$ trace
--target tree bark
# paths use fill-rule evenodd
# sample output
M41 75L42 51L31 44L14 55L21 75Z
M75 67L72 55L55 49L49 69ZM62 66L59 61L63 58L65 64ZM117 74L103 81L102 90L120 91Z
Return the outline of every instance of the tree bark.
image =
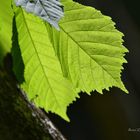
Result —
M29 101L23 91L19 88L18 87L15 79L4 70L0 69L0 139L3 140L66 140L64 137L53 124L48 117L47 117L45 112L38 108L31 102Z

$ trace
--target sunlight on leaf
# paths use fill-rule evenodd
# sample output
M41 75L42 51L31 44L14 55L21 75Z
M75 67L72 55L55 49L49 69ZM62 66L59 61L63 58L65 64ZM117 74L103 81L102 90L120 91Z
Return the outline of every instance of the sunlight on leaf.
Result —
M11 6L11 0L3 0L1 4L0 5L0 65L2 62L3 58L6 54L8 51L9 53L12 45L12 39L11 41L12 35L12 24L13 12Z
M122 45L123 41L123 34L115 28L115 24L110 17L104 15L99 11L94 8L88 6L84 6L71 0L62 0L64 7L64 17L59 23L60 31L58 31L54 28L49 26L50 25L42 21L40 18L26 12L20 7L15 7L15 11L16 29L17 27L19 45L25 68L24 73L24 78L25 82L21 86L26 92L28 96L31 100L33 99L37 106L42 107L47 111L53 112L59 115L63 118L68 121L69 120L66 114L67 106L75 100L78 95L80 91L90 94L91 92L96 90L97 92L102 93L104 89L109 91L109 88L114 86L119 88L128 93L127 89L126 89L121 80L121 73L123 69L123 63L127 62L124 57L126 52L129 51ZM25 3L17 3L27 10L27 2ZM30 6L29 10L34 13L33 9ZM17 2L23 2L22 0Z
M77 88L84 92L90 93L90 92L95 90L101 94L103 89L109 90L109 87L113 86L118 87L127 93L128 92L124 86L121 80L121 70L123 69L122 64L127 62L124 58L125 53L129 51L122 45L123 40L122 39L123 34L116 29L115 30L114 23L110 17L102 15L100 11L88 6L84 6L75 2L69 1L64 1L63 3L65 11L65 17L60 21L59 25L61 30L58 32L53 29L53 37L54 47L57 55L60 61L64 76L69 78L75 86Z
M51 43L49 38L48 35L47 27L49 28L48 24L45 25L41 20L34 16L30 14L27 14L24 10L20 8L16 8L15 10L16 14L15 19L16 17L16 23L17 29L19 36L18 35L19 44L21 52L25 67L24 74L25 82L21 85L22 87L26 92L29 98L31 99L35 98L36 99L34 100L37 106L45 108L46 111L50 111L55 113L59 115L63 118L68 121L69 120L66 114L67 106L74 101L77 96L78 98L78 95L71 82L63 76L61 69L60 64L56 56L55 55L54 50ZM34 97L38 94L37 98Z

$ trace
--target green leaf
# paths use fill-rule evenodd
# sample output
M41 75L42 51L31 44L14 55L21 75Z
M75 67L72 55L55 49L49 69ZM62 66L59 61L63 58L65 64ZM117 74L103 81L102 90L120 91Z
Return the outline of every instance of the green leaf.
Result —
M0 65L2 62L2 60L6 53L9 52L10 52L10 51L12 44L11 37L12 39L12 24L13 12L11 8L11 0L2 0L2 1L0 5Z
M123 40L122 39L123 34L117 30L114 26L115 25L109 17L103 15L97 10L91 7L81 5L71 0L61 0L65 7L65 14L64 18L60 21L59 25L61 29L59 32L53 28L52 31L49 25L43 22L38 18L30 14L28 14L21 8L15 8L15 12L16 26L18 34L18 41L22 57L25 69L24 70L24 78L25 82L21 86L26 92L29 98L35 102L37 106L45 108L46 111L54 112L59 115L66 120L68 120L66 113L67 106L78 96L77 92L81 91L89 93L95 90L102 94L103 89L109 90L109 87L115 86L118 87L124 91L127 92L127 91L122 82L121 79L122 64L127 62L124 58L125 53L129 51L122 45ZM14 58L18 55L14 54Z
M44 24L40 19L30 14L28 14L21 8L15 8L16 28L17 26L18 35L18 39L22 57L25 66L24 75L25 81L22 85L22 87L26 92L29 98L33 100L36 104L36 105L40 107L45 108L46 111L50 111L55 113L59 115L63 118L68 121L68 118L66 114L66 110L68 105L75 99L78 95L70 81L65 78L62 73L61 69L60 64L57 57L55 55L53 47L48 35L48 29L50 28L48 24Z
M122 45L123 40L122 39L123 34L114 27L115 23L111 19L110 17L104 15L99 11L94 8L88 6L84 6L75 2L71 1L67 1L63 1L63 3L65 12L64 17L59 24L61 31L59 32L53 29L52 36L53 34L53 44L56 53L60 61L64 76L69 78L76 87L82 91L89 93L95 90L101 93L103 89L109 90L109 87L115 86L121 89L126 92L128 92L124 86L121 80L121 72L123 68L122 64L127 62L124 58L125 53L129 51Z

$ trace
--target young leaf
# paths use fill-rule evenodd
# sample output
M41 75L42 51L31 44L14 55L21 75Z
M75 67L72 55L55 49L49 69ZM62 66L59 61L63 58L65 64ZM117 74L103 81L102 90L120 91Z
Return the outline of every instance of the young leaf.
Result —
M48 22L57 29L59 30L59 26L58 25L59 20L63 17L64 13L63 15L63 7L61 3L60 4L59 0L14 0L16 1L16 5L19 6L20 6L26 10L27 12L32 13L38 16L44 20Z
M13 12L11 8L11 0L3 0L1 4L0 5L0 65L2 62L2 60L6 53L9 52L10 52L10 51L12 44L11 37L12 39L12 24Z
M85 92L89 93L93 90L97 90L101 94L103 89L109 90L109 87L113 86L118 87L124 91L127 92L127 91L122 82L120 76L122 68L123 70L122 64L127 62L124 58L125 53L129 51L122 45L123 40L122 39L123 34L117 30L114 26L115 25L112 21L110 17L102 15L100 11L88 6L84 6L70 0L68 1L64 0L62 2L64 6L64 18L60 21L59 25L61 30L58 32L53 29L53 37L54 47L57 55L61 63L62 70L65 77L69 77L72 81L76 88L78 88Z
M52 45L48 36L48 32L47 30L49 25L47 24L46 24L36 17L30 14L28 14L21 8L15 8L15 15L16 23L18 34L18 39L21 52L23 60L25 66L24 75L25 81L22 85L22 87L26 92L27 93L29 98L34 100L33 101L37 104L35 105L45 108L46 111L50 111L55 113L59 115L66 120L68 120L66 113L67 106L75 99L78 95L70 81L63 77L63 76L59 62L56 56L55 55Z

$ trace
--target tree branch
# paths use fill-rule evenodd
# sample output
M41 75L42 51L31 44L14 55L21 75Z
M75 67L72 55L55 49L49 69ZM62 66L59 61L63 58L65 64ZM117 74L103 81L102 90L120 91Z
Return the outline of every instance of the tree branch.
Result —
M7 140L35 140L66 140L64 137L54 125L51 121L42 110L36 107L33 103L29 101L24 93L17 85L16 80L5 71L0 69L0 139Z

